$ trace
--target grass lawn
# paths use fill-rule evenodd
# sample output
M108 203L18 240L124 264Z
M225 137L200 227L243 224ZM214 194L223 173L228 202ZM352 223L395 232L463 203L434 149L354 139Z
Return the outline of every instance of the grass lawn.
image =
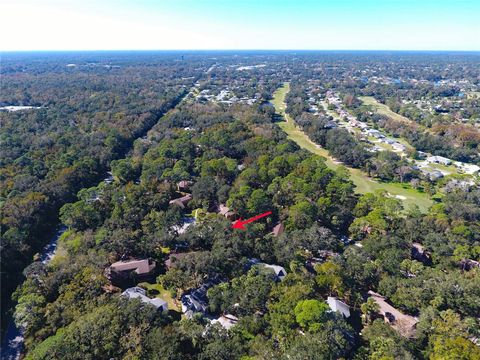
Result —
M147 282L143 282L138 284L138 286L147 290L149 296L153 297L157 297L161 298L167 302L169 310L178 311L176 312L181 312L181 307L180 303L175 300L171 295L169 291L164 289L162 285L158 284L152 284Z
M369 178L367 174L358 169L346 167L350 174L350 178L356 186L356 191L363 194L377 190L384 190L388 192L393 196L402 199L405 206L416 204L422 211L426 211L433 203L427 194L411 188L408 184L398 183L382 183ZM297 143L300 147L325 158L326 165L334 170L344 165L334 160L329 154L327 150L312 142L304 132L295 126L294 122L285 112L286 106L284 100L290 88L289 83L285 83L283 87L279 88L273 95L272 103L277 111L285 120L278 123L282 130L286 132L290 139Z
M452 174L460 174L458 170L455 166L451 165L448 166L440 164L434 163L429 163L426 167L425 165L425 169L432 170L436 170L448 173L449 175Z
M430 130L424 126L417 123L405 117L394 112L386 105L379 102L373 97L368 96L360 97L359 98L363 103L365 105L369 105L373 107L378 114L386 116L394 120L410 124L414 124L420 129L424 131L430 132ZM410 146L406 140L403 140L404 145ZM400 141L400 139L396 139Z
M359 97L359 98L365 105L369 105L374 107L379 114L384 115L398 121L406 122L410 123L414 123L414 122L407 118L392 111L388 106L377 101L374 97L366 96L364 97Z

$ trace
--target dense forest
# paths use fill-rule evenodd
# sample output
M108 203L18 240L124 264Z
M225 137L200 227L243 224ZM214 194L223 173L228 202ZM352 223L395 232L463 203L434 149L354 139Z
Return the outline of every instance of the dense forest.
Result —
M57 56L40 59L40 64L29 58L25 60L20 57L6 58L2 64L2 96L0 103L41 107L33 110L0 113L1 123L1 155L0 196L2 215L2 271L2 303L6 303L21 277L21 271L54 231L58 220L57 211L65 202L72 201L79 190L92 185L103 177L111 160L119 157L127 151L132 141L143 134L154 125L160 116L174 106L186 92L185 87L192 84L194 78L185 79L188 75L197 77L199 73L190 67L180 68L175 67L177 76L173 76L174 71L171 63L164 60L158 61L157 66L138 64L131 66L127 57L121 65L109 66L110 58L74 58L87 64L83 66L66 66L70 59Z
M480 359L480 190L477 185L445 191L425 214L383 191L359 195L345 168L330 169L322 158L298 147L277 125L278 115L268 101L283 81L293 81L286 103L288 112L309 137L347 165L364 169L384 181L404 181L420 176L417 171L401 172L407 160L392 152L371 153L364 143L344 129L330 127L331 120L325 111L314 115L308 110L304 79L312 79L341 92L352 84L350 111L364 112L354 98L366 95L353 77L360 67L375 68L382 64L382 75L430 78L436 73L450 79L469 79L478 84L472 59L460 56L339 54L246 52L236 56L229 53L178 53L45 55L44 60L14 55L4 63L1 105L34 106L41 108L1 113L2 308L13 290L15 323L24 331L26 359L360 359ZM66 226L51 262L31 261L60 222ZM115 269L136 261L154 265L142 274L138 267L119 280L113 276L125 274ZM271 211L270 215L240 230L232 228L232 222ZM152 299L165 301L168 312L150 304ZM114 181L99 181L111 170ZM421 71L426 56L433 66ZM439 72L448 61L450 73ZM476 149L470 142L461 148Z

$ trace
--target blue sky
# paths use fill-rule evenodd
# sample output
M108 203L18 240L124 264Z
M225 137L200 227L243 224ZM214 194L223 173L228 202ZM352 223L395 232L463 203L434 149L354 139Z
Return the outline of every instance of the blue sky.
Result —
M12 0L2 0L0 6L0 50L100 50L123 49L277 49L428 50L480 50L480 0L255 0Z

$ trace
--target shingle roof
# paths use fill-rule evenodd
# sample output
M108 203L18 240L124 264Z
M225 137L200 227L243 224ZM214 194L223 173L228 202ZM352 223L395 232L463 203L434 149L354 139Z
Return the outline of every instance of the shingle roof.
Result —
M142 302L150 304L156 307L157 309L162 308L162 310L167 310L168 308L167 302L160 298L156 298L152 299L146 296L146 291L143 289L139 287L133 287L125 290L122 294L122 296L126 296L130 299L134 299L139 298Z
M141 259L143 260L120 261L111 264L110 269L117 272L134 270L138 274L147 274L155 268L155 263L150 263L148 259Z
M418 321L418 318L408 315L404 314L386 302L386 298L379 294L372 291L367 292L375 301L379 307L379 312L385 317L387 313L393 315L393 321L389 320L393 327L397 329L402 335L407 336L412 336L413 332Z

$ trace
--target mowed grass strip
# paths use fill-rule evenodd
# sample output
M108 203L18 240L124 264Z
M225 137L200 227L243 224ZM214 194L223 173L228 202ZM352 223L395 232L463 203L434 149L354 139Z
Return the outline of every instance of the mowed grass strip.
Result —
M342 166L348 170L352 181L356 187L356 192L363 194L380 190L385 190L392 196L401 199L406 207L415 204L424 212L434 203L427 194L411 188L409 184L389 182L390 183L380 182L372 179L364 172L360 170L345 166L334 159L330 156L327 150L312 142L304 132L296 126L294 122L286 112L285 98L290 88L289 82L285 84L274 92L271 102L274 106L278 114L282 117L283 121L277 122L281 129L287 133L288 137L302 148L310 152L323 157L328 167L335 170Z
M392 111L388 106L377 101L374 97L369 96L365 96L363 97L359 97L359 98L363 103L365 105L371 106L375 108L376 112L381 115L383 115L398 121L412 123L416 123L411 120L407 118Z

